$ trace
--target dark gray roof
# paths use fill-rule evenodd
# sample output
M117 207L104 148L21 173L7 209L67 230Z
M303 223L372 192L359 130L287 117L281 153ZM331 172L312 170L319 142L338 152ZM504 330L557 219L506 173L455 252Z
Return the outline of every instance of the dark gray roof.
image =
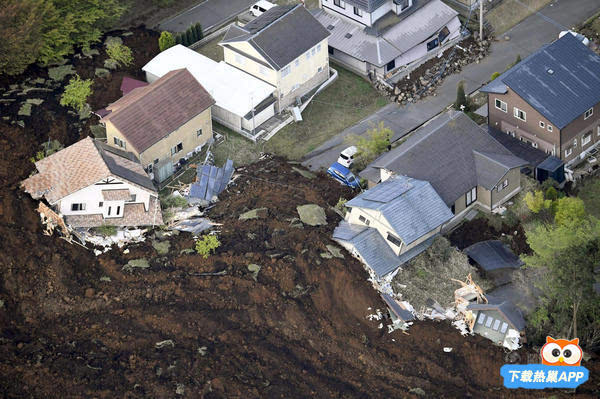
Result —
M375 174L372 169L384 169L403 175L429 182L449 207L458 199L477 184L491 190L510 169L527 163L515 156L462 112L450 111L433 119L410 135L404 143L379 157L359 175L372 178Z
M383 293L381 295L383 299L389 308L391 312L393 312L395 316L404 321L410 321L415 319L414 315L409 311L401 307L396 300L392 298L389 294Z
M227 32L220 44L243 41L248 42L276 70L280 70L304 53L328 37L330 33L299 3L294 6L278 6L274 7L243 27L232 25Z
M515 329L518 331L523 331L525 327L525 321L522 313L520 309L510 301L504 301L500 303L493 303L494 302L493 298L489 297L488 300L490 303L484 304L479 304L473 303L467 306L467 310L488 311L495 311L499 312L504 316L506 321Z
M139 173L129 166L129 162L133 162L139 165L139 162L132 153L126 152L112 147L104 143L94 140L94 143L110 172L117 176L127 180L135 184L153 191L157 191L152 181L148 175ZM125 158L128 162L124 162L121 158Z
M360 194L346 203L346 207L357 207L375 210L380 212L404 243L408 245L422 237L451 219L453 214L433 188L430 183L402 176L393 176L387 180Z
M545 171L553 172L557 170L564 165L564 161L563 161L558 158L554 156L548 156L546 159L537 166L538 169L547 170Z
M501 144L515 156L524 160L531 166L534 168L548 158L548 154L540 150L533 147L529 144L515 138L510 135L492 127L488 126L488 133L497 141Z
M191 185L188 198L192 201L196 199L212 202L213 197L219 195L226 187L230 180L234 170L232 160L228 159L224 167L220 168L210 165L199 165L197 168L197 181Z
M571 34L567 34L550 44L543 47L481 89L482 92L499 93L506 93L509 87L557 127L562 129L587 110L600 102L600 56L596 54Z
M498 240L489 240L487 241L479 242L464 249L465 253L486 271L490 271L505 268L519 268L524 264L523 261L510 250L507 245Z

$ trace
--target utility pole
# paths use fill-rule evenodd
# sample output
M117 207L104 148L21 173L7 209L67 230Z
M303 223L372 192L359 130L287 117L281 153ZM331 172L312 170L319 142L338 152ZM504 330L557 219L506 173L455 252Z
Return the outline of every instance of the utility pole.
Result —
M480 23L479 38L481 42L483 39L483 4L484 0L479 0L480 6L480 16L479 20Z

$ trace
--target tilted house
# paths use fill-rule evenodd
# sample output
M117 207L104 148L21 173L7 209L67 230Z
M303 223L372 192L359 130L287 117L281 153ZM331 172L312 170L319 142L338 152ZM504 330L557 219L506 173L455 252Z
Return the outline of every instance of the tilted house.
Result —
M272 8L244 26L231 25L220 44L224 48L224 62L276 87L276 113L295 103L297 99L319 86L329 78L328 40L329 32L300 4L287 6L278 6Z
M112 146L132 153L137 157L148 173L155 173L158 166L167 165L166 173L161 175L161 181L173 172L172 166L201 148L212 136L211 108L215 101L186 69L179 69L168 73L147 86L136 88L120 99L106 107L107 114L100 121L106 126L107 143Z
M458 220L472 207L477 206L482 210L491 211L517 194L520 190L520 167L528 164L514 155L462 112L450 111L435 118L410 135L404 143L382 155L368 166L360 175L368 180L371 187L395 174L403 175L429 182Z
M428 182L402 176L393 176L384 182L362 193L345 204L349 209L344 220L334 231L333 238L368 266L375 278L380 279L395 271L403 264L429 247L435 236L441 231L442 225L453 217L452 213Z
M576 163L585 157L588 152L600 143L600 57L587 47L573 35L567 34L550 44L544 46L482 88L481 91L488 94L488 122L491 127L498 129L566 162L566 164Z
M331 32L328 51L331 59L364 76L383 77L402 67L424 60L431 54L437 54L440 48L459 37L461 32L461 25L456 11L439 0L320 0L320 9L312 12L324 27Z
M126 152L112 148L88 137L35 163L38 172L22 182L22 187L36 199L45 198L54 210L65 217L65 222L73 227L97 227L102 225L123 226L151 226L163 224L158 194L153 184L138 161Z
M525 321L521 311L511 301L500 301L488 296L489 303L472 303L467 306L467 310L472 313L471 320L473 320L471 327L472 331L485 337L500 345L513 349L517 349L515 343L519 343L519 338L525 329Z
M176 45L158 54L141 69L146 73L147 82L153 82L174 70L186 68L193 76L215 100L211 114L213 120L239 133L246 132L251 133L275 114L275 107L276 99L274 93L276 88L272 85L224 62L217 62L182 45Z

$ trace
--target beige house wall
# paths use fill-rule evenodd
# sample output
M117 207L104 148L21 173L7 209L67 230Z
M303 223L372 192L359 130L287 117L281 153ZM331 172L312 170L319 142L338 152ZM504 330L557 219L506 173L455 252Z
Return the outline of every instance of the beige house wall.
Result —
M521 177L519 167L511 170L500 180L499 184L501 184L504 180L508 179L508 186L500 191L499 192L495 186L491 192L492 205L492 209L499 204L506 201L511 198L520 187L520 181Z
M175 163L199 146L205 144L212 136L211 108L208 108L162 139L147 149L140 153L131 145L123 134L109 121L106 121L107 143L116 148L121 148L114 144L114 136L126 142L126 151L133 152L140 161L144 169L156 159L161 161L165 159L170 159ZM178 153L171 156L171 148L179 143L183 143L183 149ZM197 137L197 131L202 128L202 135Z

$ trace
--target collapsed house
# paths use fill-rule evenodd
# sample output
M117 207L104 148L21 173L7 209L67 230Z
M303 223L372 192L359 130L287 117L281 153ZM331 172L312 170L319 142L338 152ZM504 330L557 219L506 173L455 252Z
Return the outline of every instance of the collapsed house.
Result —
M191 184L189 192L186 198L190 204L205 206L217 200L219 195L227 186L234 172L233 161L228 159L225 165L221 168L210 165L201 165L197 166L197 174L196 181Z

